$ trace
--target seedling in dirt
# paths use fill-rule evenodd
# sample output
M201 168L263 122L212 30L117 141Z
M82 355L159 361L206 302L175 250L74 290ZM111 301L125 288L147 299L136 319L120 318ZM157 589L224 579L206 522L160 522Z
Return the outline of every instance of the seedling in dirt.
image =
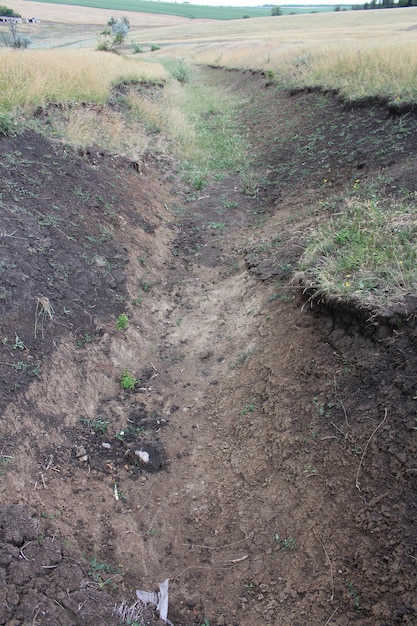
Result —
M139 306L142 302L142 298L140 295L138 296L132 300L132 304L136 305L134 306Z
M99 418L94 420L90 423L91 430L92 429L95 433L104 435L107 433L108 427L108 422Z
M317 470L313 468L312 467L309 463L302 472L307 476L305 477L310 477L315 475L317 474Z
M84 337L78 340L76 345L80 348L81 347L86 344L92 343L93 342L93 338L89 333L85 333Z
M100 563L95 555L90 562L90 569L88 575L93 581L99 585L99 587L103 587L108 581L107 579L103 578L103 574L108 574L112 573L113 569L111 566L106 563Z
M253 402L249 403L247 402L241 410L239 414L241 415L245 415L250 412L253 412L255 408L255 404Z
M24 344L20 339L16 333L15 336L15 341L13 347L14 350L18 349L23 350L25 349L25 345Z
M334 408L334 403L332 402L323 403L319 401L317 397L313 397L313 404L316 408L320 416L324 416L328 418L332 415L330 409Z
M14 458L13 456L4 455L0 455L0 476L5 474L9 467L12 462L13 462Z
M250 347L248 347L242 351L238 356L238 357L237 361L230 367L233 369L238 366L243 364L249 357L254 351L254 349Z
M287 538L282 538L278 535L280 534L275 533L274 538L277 543L281 548L281 546L287 551L293 551L296 546L296 542L295 538L291 537Z
M150 529L149 534L154 537L160 534L160 529L156 527L154 527Z
M348 594L353 600L354 605L355 609L359 612L362 611L361 599L359 594L354 587L353 583L350 581L345 580L345 586L346 584L348 590Z
M132 391L134 390L136 385L140 383L140 380L135 377L127 371L124 371L120 376L119 381L122 388L122 389Z
M315 427L313 423L310 423L309 426L311 429L311 437L314 441L317 440L318 432L317 428Z
M351 448L352 453L358 456L361 455L363 451L361 447L357 445L355 445L355 446Z
M128 321L128 316L124 313L123 313L118 316L116 324L118 330L123 330L127 328L129 320Z
M209 622L208 618L204 618L203 623L202 621L201 626L210 626L210 620Z
M209 222L208 224L209 228L221 230L223 230L226 228L226 224L225 223Z
M144 292L149 292L151 289L155 284L154 282L143 280L145 279L141 279L139 282L141 287Z

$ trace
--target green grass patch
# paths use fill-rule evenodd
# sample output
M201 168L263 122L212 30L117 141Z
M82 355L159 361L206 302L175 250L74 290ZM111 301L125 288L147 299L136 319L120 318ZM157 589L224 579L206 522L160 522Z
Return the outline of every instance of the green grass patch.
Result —
M183 2L179 3L169 2L153 2L149 0L82 0L81 6L89 7L99 9L107 9L119 12L128 11L180 16L193 19L213 19L224 20L237 19L247 17L265 17L271 15L271 7L223 7L215 6L195 5ZM45 0L50 4L80 5L80 0ZM308 6L309 12L311 12L312 8ZM308 12L306 8L304 12Z
M163 124L165 130L174 141L177 154L182 163L186 182L196 190L203 189L212 177L219 179L231 172L243 172L248 166L248 145L237 122L238 100L232 94L215 90L201 80L198 68L187 68L187 82L174 82L166 92L167 101L164 106L169 108L169 113ZM167 67L175 77L176 68L167 60Z
M325 298L335 298L354 301L374 310L401 304L405 296L417 290L417 210L414 205L391 200L384 203L375 199L364 201L356 197L346 201L339 214L327 221L311 234L307 247L300 263L302 280L305 285L314 289Z

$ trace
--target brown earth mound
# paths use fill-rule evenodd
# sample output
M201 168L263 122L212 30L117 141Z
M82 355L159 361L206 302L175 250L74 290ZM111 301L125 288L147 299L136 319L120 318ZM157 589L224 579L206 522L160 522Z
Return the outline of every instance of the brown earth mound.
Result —
M243 102L240 123L252 142L258 175L250 180L228 177L191 197L178 180L174 162L150 155L134 166L94 148L82 155L29 131L15 137L0 137L0 295L1 489L0 534L1 624L140 624L119 610L135 603L135 589L153 590L170 578L170 620L176 625L384 625L417 623L416 580L416 331L414 315L378 317L311 304L290 281L308 229L323 219L322 203L357 182L378 184L386 194L416 193L416 118L394 116L379 106L348 110L330 94L311 93L287 94L257 74L206 70L205 79L215 87L238 91ZM150 613L140 619L145 624L157 623Z

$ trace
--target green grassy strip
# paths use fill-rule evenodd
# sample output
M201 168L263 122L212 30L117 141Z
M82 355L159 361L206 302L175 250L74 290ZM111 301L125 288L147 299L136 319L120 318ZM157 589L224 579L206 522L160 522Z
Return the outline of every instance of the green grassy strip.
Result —
M375 310L401 303L407 294L415 293L417 289L417 209L413 204L390 202L381 203L376 200L363 201L357 197L347 201L337 216L321 226L312 234L300 264L303 274L303 283L317 290L323 296L348 300L352 300Z
M218 7L170 2L153 2L149 0L84 0L81 2L78 0L33 0L53 4L61 4L113 10L119 12L128 11L150 13L179 16L194 19L198 18L223 20L238 19L245 17L265 17L271 15L271 8L253 7Z

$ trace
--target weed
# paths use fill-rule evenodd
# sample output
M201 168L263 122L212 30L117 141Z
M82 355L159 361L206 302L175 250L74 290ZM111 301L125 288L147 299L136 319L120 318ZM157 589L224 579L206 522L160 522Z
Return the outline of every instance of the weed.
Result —
M154 537L158 536L160 533L160 529L156 527L154 527L149 530L149 534Z
M315 427L313 423L310 423L309 426L311 430L311 437L314 441L317 440L318 432L317 428Z
M269 69L265 71L266 83L267 86L274 84L275 80L275 74L274 70Z
M172 76L178 81L182 84L188 83L190 80L190 74L189 69L185 66L183 62L180 62L176 68L172 71Z
M249 403L247 402L241 410L239 414L241 415L245 415L250 412L253 412L255 409L255 405L253 402Z
M132 375L126 370L120 375L120 376L119 380L121 388L125 390L133 391L135 388L138 383L139 385L141 381Z
M146 279L141 279L139 282L140 286L145 293L149 292L155 284L156 283L149 281L144 280Z
M327 418L331 417L331 409L334 407L334 403L332 402L323 403L319 401L318 397L313 397L312 401L320 416L324 416Z
M108 564L103 562L99 562L95 554L94 557L90 560L89 564L90 570L89 568L88 576L96 583L101 587L105 585L107 581L107 577L102 575L109 574L113 572L113 568Z
M132 47L134 55L135 54L143 53L144 51L140 44L135 42L132 42Z
M150 51L152 52L156 51L160 49L160 48L161 47L156 44L151 44L151 46Z
M286 551L291 551L295 549L296 545L296 541L294 537L282 538L278 535L280 534L275 533L274 538L278 545L283 547Z
M317 474L317 470L313 468L312 467L309 463L308 465L306 465L303 471L306 477L310 477L315 475Z
M361 612L362 610L361 600L359 594L356 590L352 582L350 581L344 580L345 584L348 590L348 594L353 600L354 606L356 611Z
M1 454L3 455L0 455L0 476L5 474L7 471L10 465L14 460L14 456L5 455Z
M6 111L0 111L0 135L5 135L5 136L14 134L16 129L14 121L10 113Z
M15 350L20 349L18 350L23 350L26 348L25 344L21 341L17 334L15 332L15 340L13 346L13 350Z
M231 366L232 369L241 365L246 362L247 359L252 355L254 351L254 347L248 347L242 351L238 356L237 361L233 364Z
M214 229L223 230L226 228L226 224L225 223L209 222L208 224L209 228Z
M19 371L28 369L30 366L30 365L25 363L22 361L18 361L17 363L12 366L16 371Z
M144 268L146 266L147 260L145 256L139 256L141 257L137 257L137 259L141 264Z
M357 445L356 445L351 448L352 453L356 455L357 456L361 455L363 451L361 447Z
M123 330L127 328L129 320L128 319L128 315L127 317L126 313L123 313L119 315L116 322L116 326L118 330Z
M95 419L91 421L89 420L85 420L86 424L96 433L99 434L104 435L107 433L108 427L109 422L100 418Z
M201 624L201 626L210 626L210 622L206 616Z
M142 302L142 297L143 296L139 295L132 300L132 304L136 305L134 306L139 306Z
M88 333L84 333L86 334L80 339L76 341L78 342L76 344L78 348L82 347L83 345L92 343L93 341L93 336Z

